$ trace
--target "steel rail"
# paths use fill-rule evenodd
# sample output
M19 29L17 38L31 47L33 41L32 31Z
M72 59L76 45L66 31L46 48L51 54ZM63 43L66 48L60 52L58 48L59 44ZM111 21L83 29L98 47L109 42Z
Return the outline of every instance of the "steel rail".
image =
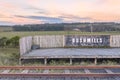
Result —
M120 65L116 65L118 66L0 66L0 69L99 69L110 68L114 68L112 69L116 68L120 68Z
M60 74L62 73L58 74L52 74L54 73L50 74L46 74L36 73L33 74L33 73L22 74L24 73L14 73L16 74L13 73L11 74L0 74L0 77L113 77L117 76L118 77L119 76L120 78L120 74L116 73L117 74L111 74L101 73L97 73L83 74L68 74L64 73Z

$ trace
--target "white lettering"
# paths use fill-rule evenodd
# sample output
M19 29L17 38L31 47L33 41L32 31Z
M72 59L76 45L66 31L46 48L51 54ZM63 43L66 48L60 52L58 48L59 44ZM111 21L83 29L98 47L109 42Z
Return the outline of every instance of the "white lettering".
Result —
M75 37L77 38L72 38L72 44L73 44L77 43L75 44L82 43L102 43L103 41L103 39L101 38L93 38L95 37L92 38L88 37L90 38L84 37L85 38L81 37L79 38Z
M89 38L87 38L87 43L91 43L91 39Z
M79 43L79 39L77 37L76 39L76 43Z
M72 42L74 45L75 41L75 38L72 38Z
M86 38L83 38L83 43L87 42L86 41Z
M99 38L99 42L102 43L103 42L102 39L103 38Z
M94 43L94 39L92 37L91 42L92 43Z
M99 43L99 39L97 37L96 42L97 43Z
M82 38L80 38L80 43L82 43Z

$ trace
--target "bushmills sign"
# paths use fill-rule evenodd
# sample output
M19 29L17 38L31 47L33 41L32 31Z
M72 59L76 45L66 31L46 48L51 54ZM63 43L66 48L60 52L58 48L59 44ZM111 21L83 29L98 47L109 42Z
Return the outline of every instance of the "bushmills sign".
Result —
M65 36L65 42L66 46L109 46L110 42L110 36L106 35L102 36L104 35L96 35L98 36L94 35L83 35L85 36L79 35L67 35L69 36Z

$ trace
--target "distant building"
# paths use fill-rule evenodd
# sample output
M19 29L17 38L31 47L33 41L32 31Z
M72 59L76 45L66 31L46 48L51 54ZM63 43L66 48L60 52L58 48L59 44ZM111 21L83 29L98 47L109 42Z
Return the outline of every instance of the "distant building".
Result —
M76 28L74 29L72 30L74 31L80 31L80 29Z

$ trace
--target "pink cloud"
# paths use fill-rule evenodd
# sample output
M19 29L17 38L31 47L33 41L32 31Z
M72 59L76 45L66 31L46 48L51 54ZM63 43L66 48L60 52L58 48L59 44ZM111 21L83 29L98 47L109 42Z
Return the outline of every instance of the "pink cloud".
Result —
M120 20L120 15L118 15L120 14L116 15L109 13L98 12L94 12L94 14L89 15L95 19L95 20L102 21L115 21Z
M106 4L107 3L110 5L116 5L114 6L119 5L120 5L120 0L106 0Z
M18 6L14 4L8 3L10 2L2 1L1 0L0 5L1 7L5 9L18 8Z

